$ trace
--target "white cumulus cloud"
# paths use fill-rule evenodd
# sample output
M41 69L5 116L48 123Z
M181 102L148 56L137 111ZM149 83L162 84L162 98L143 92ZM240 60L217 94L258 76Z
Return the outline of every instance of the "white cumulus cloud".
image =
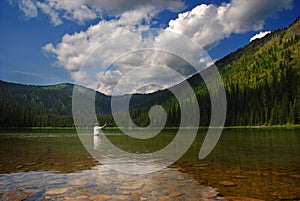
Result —
M272 32L270 31L266 31L264 32L260 31L259 33L254 36L250 38L250 42L256 39L259 39L264 37L268 34Z
M263 28L265 18L274 15L279 11L291 8L292 0L288 0L284 1L280 0L233 0L229 3L224 3L220 6L202 4L197 6L193 9L184 13L179 14L177 19L170 21L167 29L187 36L198 42L202 46L208 48L208 49L220 40L229 36L233 33L243 33L252 30L259 30Z
M148 25L141 25L141 23L145 18L143 15L144 12L149 12L151 10L145 8L135 11L130 11L122 14L120 18L107 21L102 20L98 24L90 26L87 30L75 33L71 35L69 34L65 34L62 39L60 43L55 47L51 42L43 47L45 51L53 54L56 56L58 64L59 65L65 68L69 71L75 71L79 69L87 56L99 45L106 46L102 48L106 50L106 51L97 56L97 59L103 67L107 65L109 61L113 59L118 57L122 51L122 47L128 47L129 45L133 48L140 43L139 36L133 32L137 26L148 28ZM131 32L132 30L132 33L122 40L115 44L113 40L108 44L104 43L107 39L115 37L123 33Z
M52 24L56 26L62 24L64 19L78 22L80 24L93 19L103 19L107 16L113 17L121 15L126 12L144 8L145 7L155 7L155 10L159 12L166 9L172 11L177 12L184 8L185 6L184 2L180 0L163 0L165 1L157 0L96 0L7 0L12 4L16 4L26 17L30 18L37 17L40 12L45 14L49 17Z
M135 30L139 29L146 30L151 27L151 20L163 9L176 10L181 9L184 4L180 1L176 4L173 0L161 1L139 1L135 0L121 1L106 1L85 0L90 6L81 8L83 12L88 13L86 9L98 15L105 14L103 6L108 11L119 12L119 16L109 20L102 19L96 24L83 31L64 35L60 43L56 44L49 43L44 46L43 50L56 57L58 64L70 72L71 78L87 86L109 94L113 92L113 85L124 75L136 67L144 66L144 73L148 76L143 76L144 82L137 82L136 78L130 74L125 81L127 87L124 93L130 93L133 85L146 90L153 86L150 78L157 81L157 85L167 87L179 81L175 76L170 76L163 72L159 72L157 66L168 67L183 75L182 80L196 72L194 68L200 70L209 66L212 62L208 56L198 47L202 47L208 50L222 39L228 37L233 33L242 33L252 30L256 31L262 29L266 18L274 15L281 10L291 8L292 0L233 0L229 3L224 3L220 6L203 4L197 6L192 10L179 14L177 18L170 21L168 27L160 30L151 36L151 31L146 33ZM80 22L80 18L74 16L82 16L82 14L75 15L77 4L67 6L63 4L54 4L50 6L53 10L63 7L65 11L65 17L76 19ZM160 51L135 51L150 47ZM45 0L49 6L51 2L55 2L59 0ZM137 2L137 5L129 5L124 2ZM153 6L155 2L161 9ZM137 75L141 76L140 67ZM101 77L102 83L98 84ZM147 68L150 64L153 68ZM101 8L100 2L104 3Z

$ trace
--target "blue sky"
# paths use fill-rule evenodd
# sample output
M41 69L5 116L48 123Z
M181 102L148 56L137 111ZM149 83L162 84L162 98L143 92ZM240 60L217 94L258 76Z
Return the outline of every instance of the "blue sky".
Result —
M20 83L41 85L68 82L74 82L75 76L79 74L79 67L85 59L92 47L92 43L101 42L117 32L128 31L133 32L134 27L151 28L157 28L161 30L170 30L190 38L205 49L213 60L219 59L231 52L249 43L250 38L262 31L270 31L286 27L292 23L299 15L300 7L300 2L289 0L285 1L279 0L234 0L230 1L210 0L203 1L153 0L126 0L122 1L106 0L80 0L76 1L62 0L1 0L0 5L0 42L1 46L0 53L0 80ZM114 79L114 74L110 74L109 80L103 88L107 89L108 84ZM105 51L114 53L114 48L107 47ZM104 55L99 65L106 65ZM179 48L173 45L172 48ZM123 48L121 43L119 48ZM83 79L88 79L82 75Z

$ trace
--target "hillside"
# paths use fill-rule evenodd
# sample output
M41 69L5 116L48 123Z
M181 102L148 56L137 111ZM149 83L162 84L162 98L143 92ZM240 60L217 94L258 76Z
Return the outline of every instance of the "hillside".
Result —
M261 125L296 124L300 124L300 25L300 19L298 18L289 28L275 31L269 34L263 38L254 40L246 46L226 56L215 64L218 68L224 83L227 96L227 110L226 125ZM206 88L200 76L197 74L188 80L197 95L201 116L201 125L206 126L210 123L210 99ZM165 90L152 94L154 98L151 102L161 103L171 116L167 123L169 126L178 125L180 114L180 110L178 104L174 98L170 98L170 96ZM149 101L146 106L135 109L133 113L137 113L144 110L151 105ZM137 117L135 123L140 121Z
M73 126L72 111L72 94L74 85L69 83L47 86L39 86L18 84L0 81L0 109L1 113L0 118L0 127L20 127L43 126ZM110 113L110 97L97 92L96 95L96 101L95 108L98 113Z
M230 54L217 62L216 63L224 83L227 96L227 112L226 125L259 125L300 124L300 21L298 18L289 28L275 31L260 39L254 40L246 46ZM72 109L72 84L62 84L51 86L34 86L9 83L0 81L0 107L1 111L0 122L0 127L15 126L73 126L71 113ZM135 123L141 126L146 126L149 122L148 111L151 106L155 104L160 104L164 107L168 114L167 126L178 126L180 122L180 109L178 103L171 93L167 90L162 90L154 93L145 95L139 94L134 95L131 101L131 115ZM200 76L198 74L188 79L197 96L201 115L201 125L206 126L210 123L210 99L205 86ZM113 119L110 113L110 97L97 92L95 107L101 122L107 122L110 126L114 125Z
M234 53L229 55L216 64L219 68L227 93L228 106L227 125L255 125L296 123L300 123L300 30L300 22L299 17L289 28L276 31L259 40L252 41L250 44Z
M0 99L5 99L11 102L30 107L33 107L43 113L55 114L60 115L72 115L72 94L74 85L67 83L55 85L47 86L41 86L27 85L11 83L0 81ZM110 97L103 94L97 92L96 97L96 104L96 108L97 112L102 113L109 113L110 111L108 106L106 105L110 104Z
M40 86L20 84L5 82L0 80L0 127L17 127L48 126L54 126L71 127L73 126L72 109L72 95L74 84L66 83L56 85ZM111 125L115 124L111 115L111 97L98 92L95 92L95 111L101 116L102 120ZM130 103L131 107L136 107L147 100L151 100L152 95L147 95L135 94ZM120 99L124 98L122 95ZM91 90L86 88L87 91Z

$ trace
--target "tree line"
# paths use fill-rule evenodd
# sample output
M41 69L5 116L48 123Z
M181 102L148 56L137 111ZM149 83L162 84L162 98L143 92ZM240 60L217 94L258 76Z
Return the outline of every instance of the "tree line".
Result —
M259 40L254 40L248 45L225 57L216 63L224 83L227 99L227 109L226 126L282 125L283 124L300 124L300 34L299 36L300 23L298 18L290 28L276 31ZM57 87L39 89L32 87L26 88L27 94L21 93L23 88L17 85L3 85L10 87L7 93L2 91L4 95L0 97L0 127L42 127L46 126L61 127L73 127L74 125L71 113L71 99L72 89L70 85L60 85ZM149 111L152 105L160 104L165 110L168 117L166 122L166 126L171 127L176 127L180 125L181 119L181 109L177 100L168 90L162 90L152 94L144 95L134 95L129 112L133 122L140 126L144 127L150 124ZM199 106L200 112L200 122L199 126L208 126L210 122L211 110L210 98L206 87L200 77L194 76L188 80L195 92ZM97 116L100 123L106 122L108 126L116 126L114 119L110 111L110 97L97 94L96 97L96 106ZM190 101L188 96L184 102L189 113L195 112L189 107ZM16 102L10 100L6 97L15 97L17 92L19 95ZM32 90L35 90L37 95L27 98ZM22 101L25 96L29 101ZM34 107L44 105L44 110L39 107ZM44 102L48 103L45 107ZM55 98L51 100L50 96ZM14 90L16 86L18 90Z

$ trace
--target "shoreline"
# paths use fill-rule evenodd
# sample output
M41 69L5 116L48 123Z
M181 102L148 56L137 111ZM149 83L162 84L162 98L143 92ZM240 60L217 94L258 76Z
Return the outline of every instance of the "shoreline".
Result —
M226 126L221 129L267 129L288 128L286 129L293 128L300 128L300 124L287 124L283 125L271 125L249 126ZM59 130L76 130L76 127L54 127L50 126L48 127L0 127L0 130L39 130L37 129L46 130L56 129ZM105 130L120 130L120 128L118 127L106 127ZM174 129L174 130L180 128L178 127L164 127L163 129L171 130ZM214 127L199 127L196 129L205 129L212 128ZM193 129L196 127L187 127L183 129ZM83 129L93 129L88 127L87 127ZM215 127L218 128L222 128L220 127Z

